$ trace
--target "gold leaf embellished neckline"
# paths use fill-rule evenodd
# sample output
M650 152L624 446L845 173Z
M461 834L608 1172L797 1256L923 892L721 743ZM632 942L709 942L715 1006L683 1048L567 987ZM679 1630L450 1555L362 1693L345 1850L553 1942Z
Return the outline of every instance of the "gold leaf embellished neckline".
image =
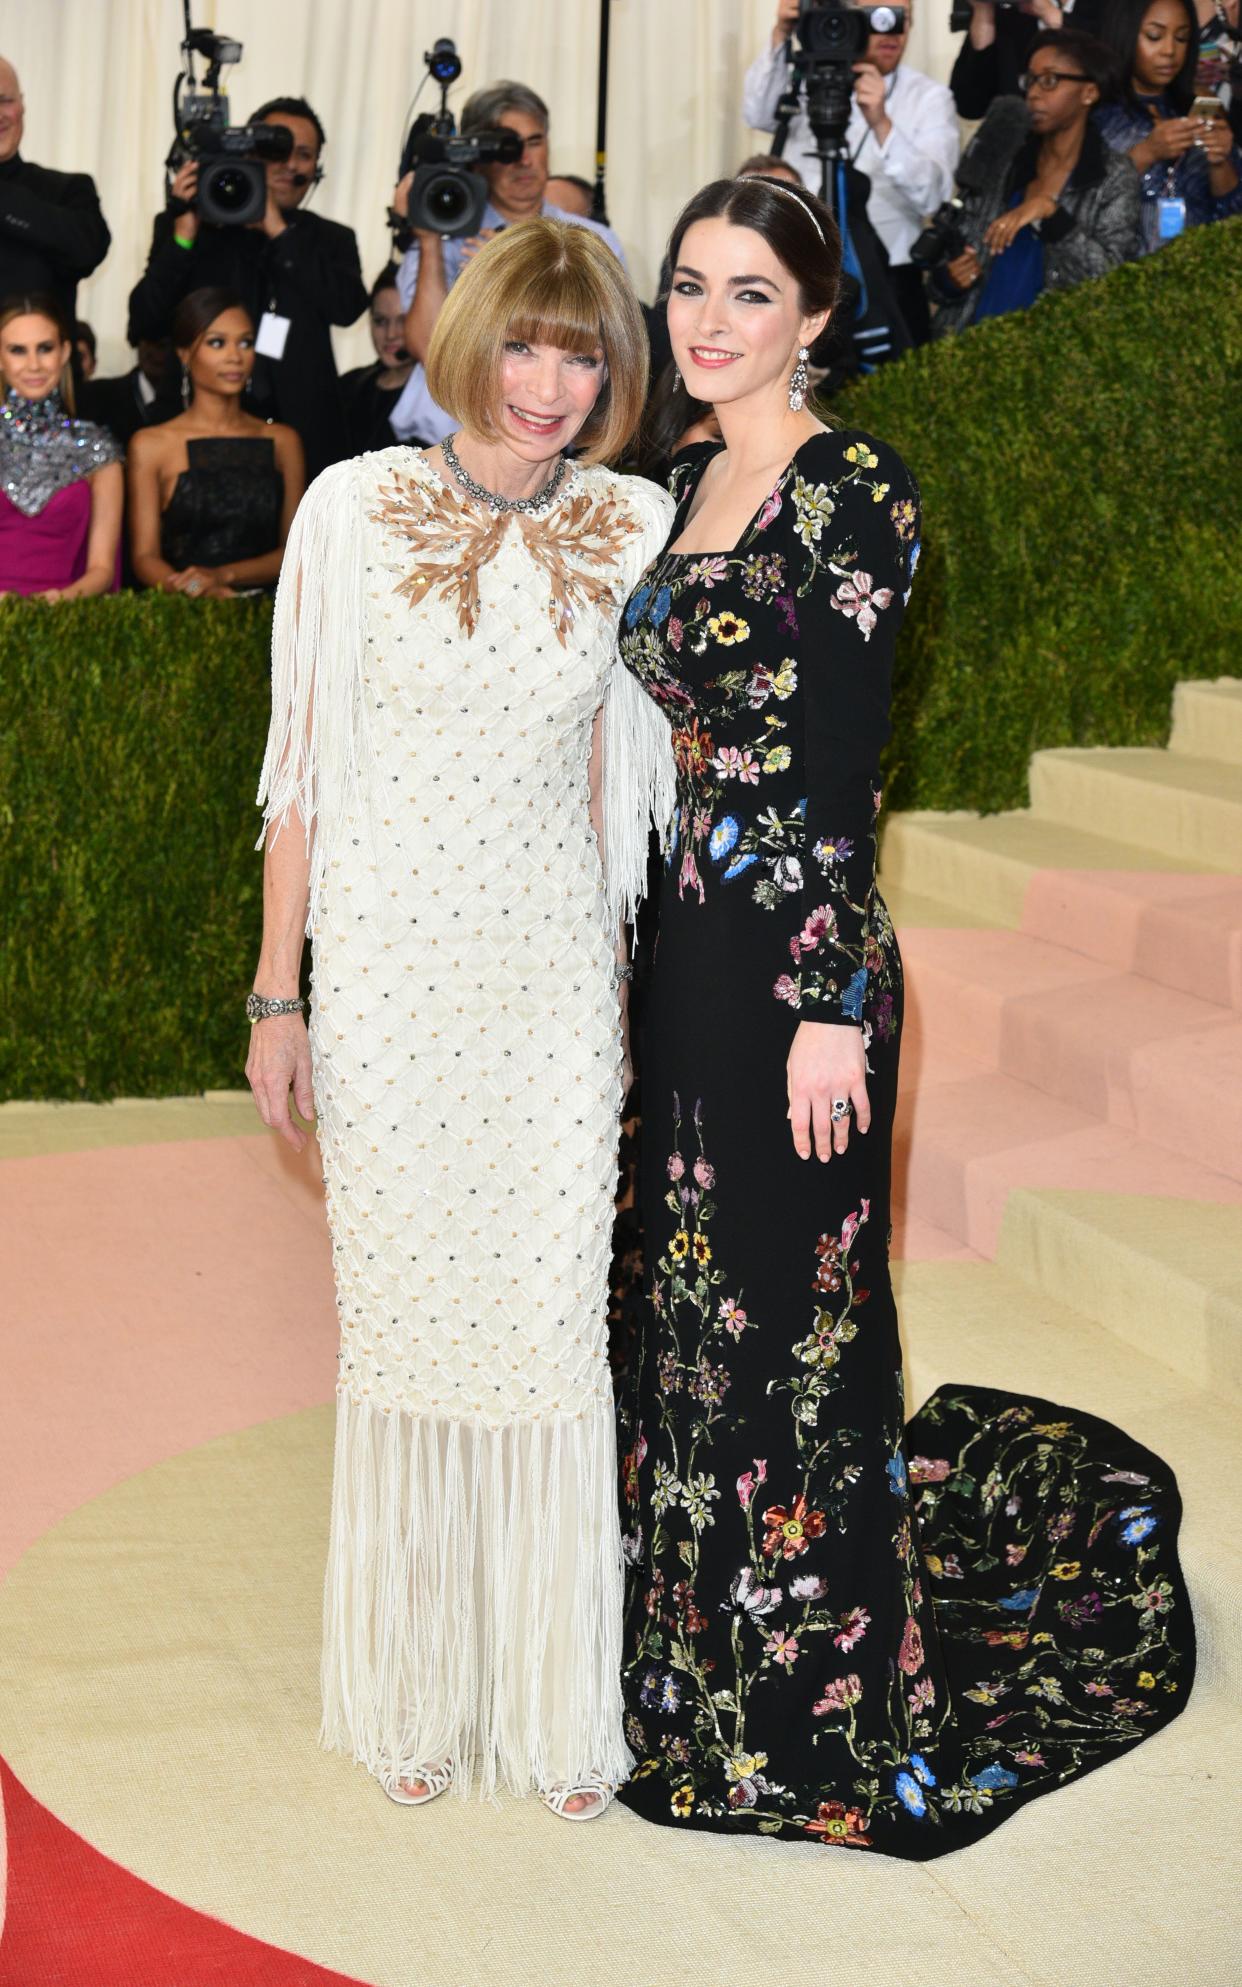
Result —
M549 584L548 614L556 639L564 647L579 610L618 602L618 560L624 542L640 529L638 520L626 511L616 495L594 496L575 469L552 502L538 514L488 512L444 480L422 458L422 473L399 472L378 487L372 521L391 531L413 551L417 563L393 590L412 605L436 590L456 606L458 625L468 637L474 634L480 613L479 574L497 555L507 532L515 527Z

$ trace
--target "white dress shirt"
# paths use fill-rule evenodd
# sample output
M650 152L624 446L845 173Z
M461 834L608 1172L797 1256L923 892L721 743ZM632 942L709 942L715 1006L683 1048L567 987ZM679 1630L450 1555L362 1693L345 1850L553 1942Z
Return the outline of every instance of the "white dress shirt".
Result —
M951 92L946 86L902 63L886 79L886 109L892 128L881 146L854 100L845 136L848 157L871 181L866 213L894 266L906 264L924 220L951 196L961 147L959 125ZM749 67L744 83L743 114L751 128L770 131L776 127L776 105L786 86L788 43L764 51ZM808 189L818 194L821 185L814 137L804 112L800 108L791 121L783 157L800 172Z
M389 416L390 425L398 441L414 436L432 445L457 431L460 423L438 406L429 393L424 366L417 362ZM540 212L546 217L587 227L601 236L625 267L625 256L619 239L612 229L590 218L571 213L545 202ZM412 302L418 277L420 250L416 241L406 251L397 272L397 285L403 307L407 312ZM462 237L446 237L443 246L446 285L451 289L465 266ZM505 227L504 219L489 202L480 221L480 229Z

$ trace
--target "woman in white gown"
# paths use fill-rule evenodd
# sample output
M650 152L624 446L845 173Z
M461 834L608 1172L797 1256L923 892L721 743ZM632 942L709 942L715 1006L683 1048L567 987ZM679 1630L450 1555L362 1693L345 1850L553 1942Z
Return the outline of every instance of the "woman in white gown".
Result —
M673 503L661 490L603 467L633 431L645 392L647 344L621 265L590 231L540 218L505 232L473 260L447 298L428 358L431 392L463 425L454 440L428 452L396 447L329 468L306 493L288 543L275 614L272 724L260 798L266 809L265 912L248 1073L263 1120L299 1144L288 1101L318 1118L342 1332L323 1662L323 1742L359 1760L395 1798L415 1804L445 1789L535 1791L573 1819L599 1814L628 1769L619 1681L622 1586L606 1312L623 1054L624 926L643 884L649 821L667 820L674 786L668 725L613 653L619 605L664 541ZM314 973L309 1043L296 997L304 929L312 934Z

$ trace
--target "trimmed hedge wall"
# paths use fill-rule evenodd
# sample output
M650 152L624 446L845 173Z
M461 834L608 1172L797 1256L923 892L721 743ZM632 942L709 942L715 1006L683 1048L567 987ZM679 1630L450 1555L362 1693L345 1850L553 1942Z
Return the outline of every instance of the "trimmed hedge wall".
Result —
M1048 745L1162 743L1174 681L1236 668L1239 587L1235 547L1242 434L1242 220L1194 231L1144 263L918 354L850 389L835 411L899 446L921 481L925 504L924 557L901 644L888 785L889 805L992 809L1023 804L1030 751ZM254 796L267 721L270 608L264 603L195 603L155 594L55 606L0 598L0 1098L156 1096L238 1085L247 1043L239 1005L254 965L262 906Z
M1181 677L1217 676L1239 667L1239 514L1242 449L1242 219L1195 229L1159 253L1064 295L1047 295L1025 314L989 321L882 370L841 396L833 411L897 446L919 479L924 502L923 557L899 648L885 800L890 807L993 810L1026 804L1029 754L1053 746L1162 744L1168 737L1172 686Z
M239 1004L251 982L261 922L261 860L252 850L261 821L254 804L267 721L270 606L265 602L195 602L153 593L54 605L0 600L0 1075L0 1098L169 1096L241 1084L248 1029Z

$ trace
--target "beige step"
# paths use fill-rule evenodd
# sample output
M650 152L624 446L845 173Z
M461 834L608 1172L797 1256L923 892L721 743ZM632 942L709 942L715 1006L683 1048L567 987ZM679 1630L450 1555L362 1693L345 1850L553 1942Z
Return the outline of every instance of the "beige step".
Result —
M1242 870L1242 769L1224 760L1184 756L1152 748L1047 749L1032 756L1030 777L1031 811L1040 818L1127 842L1200 869Z
M1219 1394L1242 1395L1242 1208L1149 1196L1094 1193L1056 1189L1017 1188L1005 1204L996 1263L1034 1289L1068 1303L1144 1355L1164 1363L1193 1384Z
M989 923L1013 927L1020 923L1033 879L1048 871L1118 872L1129 871L1177 871L1186 865L1160 853L1022 810L984 816L971 812L907 811L888 815L882 831L880 885L890 905L901 895L960 908L963 923Z
M1175 755L1223 760L1242 766L1242 679L1221 678L1212 681L1179 683L1175 688L1173 703L1173 722L1168 750Z

